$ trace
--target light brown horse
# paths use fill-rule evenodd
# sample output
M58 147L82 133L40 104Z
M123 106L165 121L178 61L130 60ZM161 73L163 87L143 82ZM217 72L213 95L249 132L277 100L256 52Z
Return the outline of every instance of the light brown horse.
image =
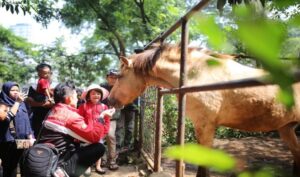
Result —
M231 89L225 90L190 93L186 93L186 114L193 122L197 139L200 144L210 147L212 146L216 127L221 125L242 130L251 131L265 131L278 130L282 140L289 146L294 158L294 174L300 177L300 144L295 133L295 127L300 121L300 117L299 113L300 107L300 85L295 83L294 87L296 104L291 111L287 111L283 105L277 102L275 98L278 90L278 86L265 86L237 89ZM154 47L139 54L132 55L129 59L121 57L121 70L120 77L111 91L109 98L110 104L114 106L119 107L131 102L142 93L149 86L161 86L167 88L176 88L179 84L180 60L180 48L176 46L165 45ZM232 56L218 54L205 50L197 48L189 48L187 58L187 86L198 85L255 77L265 75L264 70L248 67L240 64L234 61ZM221 65L214 67L208 65L208 60L216 59Z

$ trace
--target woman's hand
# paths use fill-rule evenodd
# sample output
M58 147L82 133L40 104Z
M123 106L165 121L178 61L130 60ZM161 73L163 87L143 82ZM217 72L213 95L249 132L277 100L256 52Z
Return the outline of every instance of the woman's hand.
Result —
M16 100L18 102L23 102L27 96L24 94L20 92L17 97Z
M10 111L14 114L12 115L16 115L17 112L19 108L21 102L23 102L25 98L24 94L23 94L19 92L16 96L16 99L14 104L11 108Z

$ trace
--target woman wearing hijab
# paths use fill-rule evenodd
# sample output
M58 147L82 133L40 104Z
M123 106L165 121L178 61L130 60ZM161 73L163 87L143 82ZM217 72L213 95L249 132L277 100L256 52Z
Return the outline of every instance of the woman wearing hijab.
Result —
M0 158L2 161L3 173L3 177L16 177L17 167L18 162L23 152L23 149L17 149L16 143L16 139L30 139L33 144L34 140L32 134L33 133L31 127L27 108L23 101L24 101L24 97L22 95L19 90L19 84L10 81L3 84L1 93L0 94L0 99L4 102L10 107L10 111L8 113L9 116L4 120L0 121Z

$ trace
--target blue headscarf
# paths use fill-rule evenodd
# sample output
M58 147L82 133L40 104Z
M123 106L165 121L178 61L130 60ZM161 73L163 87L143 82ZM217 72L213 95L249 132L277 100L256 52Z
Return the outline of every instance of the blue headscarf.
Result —
M14 121L14 125L16 130L16 138L23 139L27 139L28 135L32 134L32 130L31 127L27 108L24 102L21 102L15 117L12 121ZM2 90L0 94L0 99L4 102L11 107L15 104L15 100L9 96L10 91L13 86L15 86L19 87L18 83L13 82L9 81L5 83L4 83L2 87ZM6 121L0 121L0 142L3 142L14 141L15 137L12 136L9 130L9 123L10 123L8 119L4 120Z

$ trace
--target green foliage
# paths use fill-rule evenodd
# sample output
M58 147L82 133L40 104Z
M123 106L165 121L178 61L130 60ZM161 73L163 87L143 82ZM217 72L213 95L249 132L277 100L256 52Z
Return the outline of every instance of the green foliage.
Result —
M215 18L212 16L203 15L196 17L196 18L198 22L196 25L196 28L203 34L210 37L209 38L208 41L210 46L220 51L225 51L229 52L231 49L231 47L227 41L227 39L224 31L221 29L219 27L215 22Z
M178 109L178 103L175 95L165 95L164 98L164 104L163 123L163 144L166 146L176 144L177 130ZM186 119L185 124L185 142L196 142L195 137L194 128L192 122L188 119Z
M277 19L278 20L269 19L256 9L255 6L242 6L234 8L235 16L235 25L237 25L236 29L230 29L231 35L235 37L247 52L251 56L257 58L264 68L269 71L272 77L270 79L281 87L281 90L277 97L280 101L290 108L294 105L293 92L291 85L295 81L289 70L287 70L288 66L280 60L283 46L287 43L288 32L287 23ZM231 51L231 49L226 49L226 46L232 46L226 38L224 31L215 22L216 18L212 16L208 17L201 17L197 26L199 31L207 36L208 36L208 41L214 49ZM255 34L255 38L254 36L249 34ZM297 16L293 18L299 18ZM294 22L290 24L296 23ZM300 29L295 27L296 29Z
M62 47L63 39L58 39L54 44L54 46L45 47L39 48L39 54L37 59L38 63L45 62L50 63L53 67L54 70L58 72L57 77L55 78L57 82L61 82L65 81L70 80L74 81L77 86L87 86L93 82L100 83L98 79L102 76L105 76L105 74L109 68L107 67L111 60L106 57L105 53L101 53L101 50L100 50L92 44L92 41L89 41L90 45L86 45L84 49L77 54L67 54L65 47Z
M284 42L281 49L281 55L284 57L294 59L294 64L299 64L300 48L300 31L299 33L299 37L291 37L284 41Z
M289 107L294 105L293 95L293 91L291 85L294 80L290 73L286 71L286 66L279 60L280 56L281 47L287 34L287 30L285 26L282 22L268 19L264 18L253 18L253 10L246 8L239 8L235 10L239 17L244 19L237 21L238 27L237 36L245 45L245 46L253 56L256 56L267 70L272 74L272 78L282 89L278 97L279 100ZM257 36L254 38L248 34L250 31Z
M269 167L260 167L259 169L251 171L246 171L242 172L237 176L240 177L267 177L282 176L281 172L273 168ZM284 176L286 176L285 174Z
M27 13L31 14L30 9L32 8L31 3L31 1L29 0L12 1L8 0L2 0L1 5L1 7L6 9L6 10L11 12L12 14L16 13L17 15L22 9L24 16Z
M220 66L220 62L214 59L211 59L207 60L207 65L211 67L218 66Z
M285 1L279 0L272 0L273 2L272 4L274 8L276 8L282 10L287 8L293 5L295 5L299 3L297 0L283 0Z
M201 166L205 166L213 169L220 172L226 172L234 170L234 169L236 165L236 161L231 156L224 152L219 150L214 150L210 148L205 147L198 144L186 144L183 146L173 146L167 149L164 153L167 157L179 160L182 159L187 162L193 164Z
M172 0L167 2L161 1L139 1L135 0L113 1L83 0L76 1L70 0L65 0L62 8L58 9L53 6L47 5L48 10L41 11L37 11L39 19L44 23L47 23L51 17L60 19L67 27L71 28L75 31L79 31L82 27L95 28L92 38L97 39L101 50L111 54L109 57L115 58L120 55L124 55L128 52L132 52L134 48L143 46L145 44L173 23L185 10L183 7L185 7L184 2L176 0ZM55 13L51 14L45 12L49 11L49 7ZM54 0L47 3L54 2Z
M253 132L246 132L233 129L226 127L221 127L223 126L216 128L216 132L215 137L218 138L222 139L222 138L226 139L227 138L235 138L252 137L250 136L259 137L264 136L268 134L269 133Z
M0 82L11 81L15 81L22 84L27 82L32 75L33 67L30 63L35 57L36 53L30 49L34 46L21 37L16 36L10 31L1 26L0 27L0 78Z

